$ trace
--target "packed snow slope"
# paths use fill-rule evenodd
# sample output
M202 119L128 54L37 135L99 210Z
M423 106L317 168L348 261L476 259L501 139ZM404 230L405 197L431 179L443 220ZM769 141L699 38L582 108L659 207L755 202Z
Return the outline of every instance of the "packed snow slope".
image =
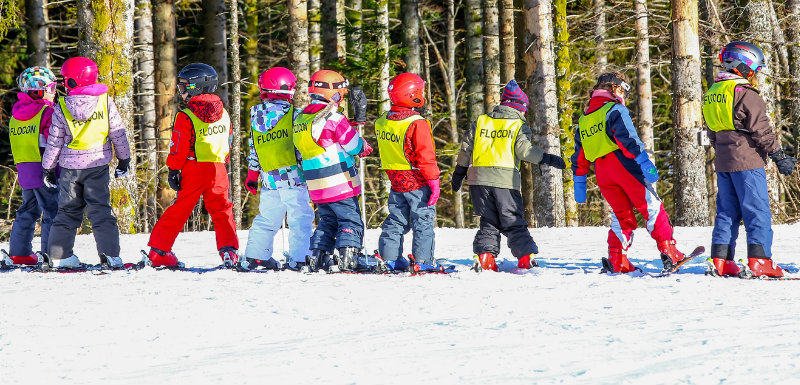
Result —
M531 229L540 249L539 260L543 266L525 274L511 274L517 263L504 248L502 272L474 273L468 269L475 230L437 229L436 253L460 265L455 274L417 276L307 275L291 272L252 274L223 271L199 274L148 269L104 275L12 272L0 274L0 384L404 384L429 383L498 384L800 384L800 281L765 281L704 277L705 257L697 258L678 274L665 278L598 275L607 235L606 228ZM181 234L174 251L188 266L211 266L219 264L212 232ZM775 226L774 258L795 272L800 264L800 225ZM659 272L661 264L654 244L645 231L638 231L630 253L635 264L652 273ZM678 228L676 234L680 249L689 251L699 244L709 247L711 228ZM122 236L123 261L136 262L147 241L147 235ZM97 263L92 235L78 237L76 251L84 262ZM369 230L366 239L369 251L376 247L379 230ZM240 232L242 245L246 245L247 231Z

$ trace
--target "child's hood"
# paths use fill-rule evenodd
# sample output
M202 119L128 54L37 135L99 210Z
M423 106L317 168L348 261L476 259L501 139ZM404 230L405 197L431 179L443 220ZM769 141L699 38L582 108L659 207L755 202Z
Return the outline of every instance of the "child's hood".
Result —
M12 115L16 120L25 121L31 119L41 110L42 106L53 106L52 102L41 99L34 99L24 92L17 93L18 101L12 106Z
M208 123L212 123L221 119L224 111L224 105L219 96L212 94L200 94L191 98L187 104L187 108L193 112L201 121Z
M74 119L78 121L85 121L89 119L96 108L100 96L108 93L108 86L101 83L71 89L68 95L64 97L65 104L68 110Z

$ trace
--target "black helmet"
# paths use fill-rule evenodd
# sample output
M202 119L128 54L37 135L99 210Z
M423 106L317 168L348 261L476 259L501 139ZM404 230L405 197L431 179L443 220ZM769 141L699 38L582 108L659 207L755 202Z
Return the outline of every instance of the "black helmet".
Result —
M735 41L728 44L720 51L719 56L720 61L727 71L737 74L744 77L749 77L751 72L758 73L765 65L764 53L755 45L751 43L739 41Z
M177 86L180 94L188 93L188 98L201 94L213 93L217 89L218 81L217 73L213 67L203 63L194 63L184 67L178 74L179 80Z

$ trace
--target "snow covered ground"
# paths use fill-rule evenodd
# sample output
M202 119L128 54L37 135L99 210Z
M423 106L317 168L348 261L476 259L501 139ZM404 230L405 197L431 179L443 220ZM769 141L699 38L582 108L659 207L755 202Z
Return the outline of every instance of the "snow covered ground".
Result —
M437 255L461 264L456 274L413 277L353 275L303 275L291 272L247 275L225 270L203 274L147 270L96 276L89 274L47 274L12 272L0 275L0 384L379 384L452 383L467 384L800 384L800 281L753 281L705 277L705 258L698 258L678 274L665 278L595 275L605 251L606 228L531 229L541 251L539 261L544 267L522 275L488 272L477 274L468 270L474 230L437 229ZM213 233L182 233L174 251L189 266L218 265ZM796 270L800 263L800 225L775 227L775 260ZM631 253L633 262L654 273L660 266L654 243L644 231L638 231ZM680 248L687 251L710 242L711 228L679 228L676 235ZM147 241L147 235L122 236L124 261L136 262ZM76 250L85 262L96 263L92 235L78 237ZM379 231L369 230L366 241L369 251L376 247ZM501 268L512 271L516 264L510 260ZM247 231L239 233L245 246ZM506 248L500 258L511 258Z

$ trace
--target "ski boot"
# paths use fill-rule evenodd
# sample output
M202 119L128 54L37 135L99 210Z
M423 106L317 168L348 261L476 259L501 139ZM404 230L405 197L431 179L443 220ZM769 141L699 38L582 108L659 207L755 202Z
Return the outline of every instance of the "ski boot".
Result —
M110 257L105 254L101 254L100 257L101 265L103 268L115 270L122 269L125 267L120 257Z
M339 254L336 262L340 271L352 271L356 270L356 261L360 254L360 249L353 247L343 247L338 249Z
M748 260L748 265L749 269L752 273L752 277L765 277L778 278L783 277L783 269L776 264L774 262L771 258L759 258L749 257Z
M241 258L236 268L245 271L254 270L260 267L266 270L282 270L282 264L271 257L267 259L261 259L249 258L245 257Z
M306 260L302 261L295 261L291 259L290 258L286 264L286 268L293 271L304 271L307 265L307 264Z
M534 254L529 254L519 258L518 263L518 268L525 269L529 269L534 267L538 267L538 264L534 258Z
M219 254L222 260L223 264L226 268L234 268L237 264L239 260L239 257L235 248L231 246L227 246L219 249Z
M723 276L721 277L731 276L738 277L742 272L738 265L732 260L724 258L712 258L712 265L709 270L709 274L713 276Z
M602 258L603 272L610 273L629 273L637 270L637 268L633 266L627 258L626 251L619 248L609 248L609 254L608 258Z
M306 257L306 268L303 272L316 272L320 270L330 273L339 272L338 262L335 259L333 255L324 250L316 249L312 249L312 255Z
M496 262L496 258L494 254L490 253L483 253L478 255L474 256L475 260L475 264L473 265L473 269L477 272L485 270L499 271Z
M67 258L55 260L56 259L52 260L52 264L50 267L57 269L73 270L81 268L83 265L77 256L73 254L73 255Z
M11 256L7 254L3 250L3 265L37 265L41 262L38 254L36 253L24 256Z
M163 251L152 247L144 263L153 267L181 267L182 264L180 263L174 253L170 251Z
M658 249L661 253L661 257L664 267L664 271L672 272L679 263L684 260L685 256L684 254L677 250L675 239L672 240L668 240L662 241L657 244Z

